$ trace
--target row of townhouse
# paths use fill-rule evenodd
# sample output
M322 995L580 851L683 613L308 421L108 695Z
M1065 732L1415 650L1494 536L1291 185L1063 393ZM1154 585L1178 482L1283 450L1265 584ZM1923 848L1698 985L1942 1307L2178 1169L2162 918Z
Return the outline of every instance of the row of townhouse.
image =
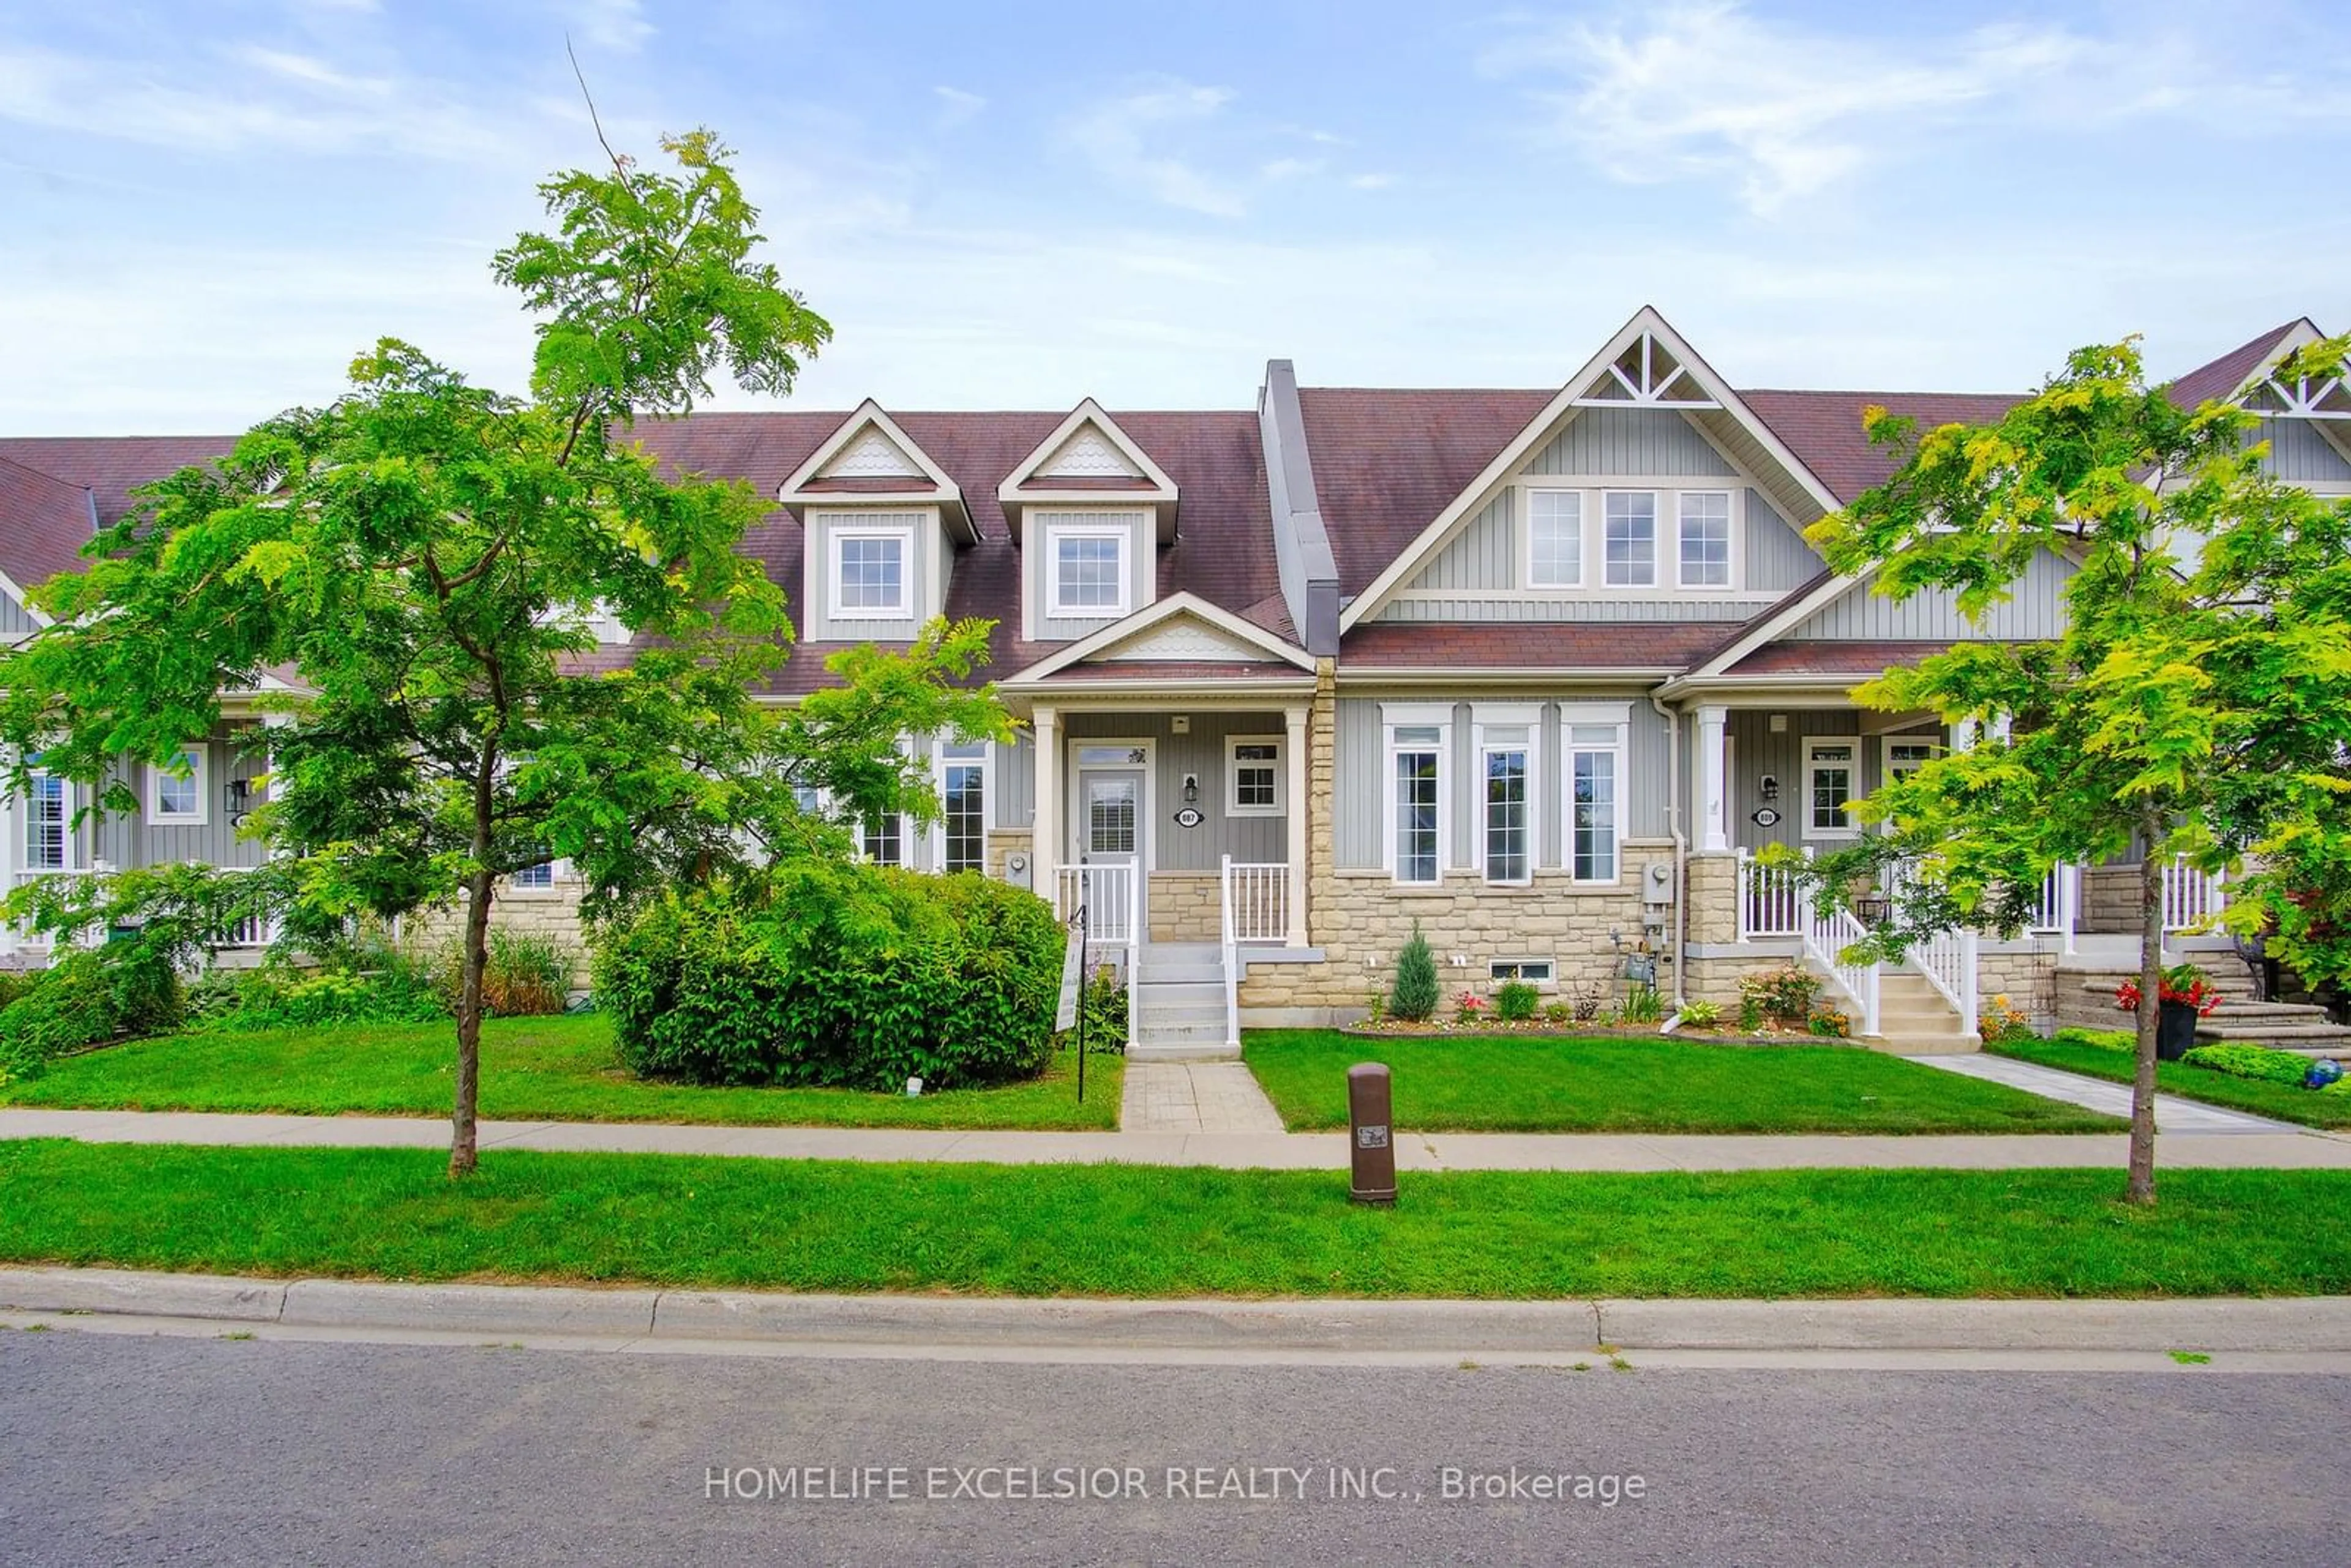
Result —
M1733 389L1655 311L1644 308L1556 390L1301 388L1289 361L1270 362L1254 411L1007 413L706 413L639 431L675 470L744 478L779 504L743 543L788 592L801 639L764 697L789 703L826 680L825 655L854 643L903 643L936 614L995 622L991 670L1023 731L1014 745L930 748L946 810L935 829L868 824L868 855L927 870L979 870L1048 895L1136 977L1144 1043L1229 1050L1240 1023L1326 1022L1363 1013L1416 924L1432 941L1448 994L1518 977L1568 997L1654 972L1667 995L1732 1001L1740 974L1793 959L1819 968L1872 1035L1918 1049L1964 1039L1981 1000L2001 993L2045 1020L2060 1012L2060 969L2115 963L2128 946L2131 867L2067 868L2051 878L2034 931L2012 942L1967 935L1886 973L1837 967L1843 936L1751 859L1764 845L1823 846L1855 833L1844 805L1958 737L1929 715L1864 711L1846 695L1855 682L1963 639L2040 639L2060 629L2068 562L2051 556L1980 626L1936 593L1896 604L1828 570L1801 531L1888 472L1860 423L1873 402L1931 423L1996 417L2006 396ZM186 859L250 862L235 829L261 759L247 693L221 733L192 744L193 775L143 779L140 817L76 829L67 787L46 779L7 806L5 871L9 877ZM31 629L17 585L72 568L78 544L124 510L130 486L222 450L224 439L0 439L0 630ZM2272 368L2319 331L2304 319L2177 378L2176 397L2236 399L2259 411L2278 476L2351 496L2351 403L2342 388L2277 385ZM508 896L513 917L568 927L577 899L556 866ZM2190 949L2220 890L2178 870L2171 920Z

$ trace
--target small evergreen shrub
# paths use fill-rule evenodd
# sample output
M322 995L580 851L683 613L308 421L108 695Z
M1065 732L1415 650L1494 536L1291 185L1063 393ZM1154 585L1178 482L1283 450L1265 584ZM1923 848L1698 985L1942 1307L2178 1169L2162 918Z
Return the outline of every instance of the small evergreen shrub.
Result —
M1536 1019L1540 1005L1539 994L1534 985L1514 980L1504 984L1498 989L1495 998L1495 1016L1498 1020L1509 1022L1525 1022Z
M1439 985L1432 951L1416 918L1409 939L1398 956L1395 982L1391 994L1390 1010L1397 1019L1411 1021L1426 1021L1435 1013L1439 1000Z

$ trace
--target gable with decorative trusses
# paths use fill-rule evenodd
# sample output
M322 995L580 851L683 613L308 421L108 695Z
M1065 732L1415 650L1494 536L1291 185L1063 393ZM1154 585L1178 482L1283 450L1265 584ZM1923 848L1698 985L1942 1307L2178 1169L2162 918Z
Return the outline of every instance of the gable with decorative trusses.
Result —
M2283 379L2273 372L2253 385L2241 401L2243 407L2262 416L2254 436L2270 444L2269 469L2278 479L2336 493L2351 490L2351 389L2343 377Z
M778 499L805 520L806 508L813 505L829 508L935 508L941 527L956 544L977 544L978 536L959 486L874 401L868 399L779 486Z
M1026 533L1026 508L1033 505L1147 507L1154 515L1155 538L1161 546L1174 542L1179 493L1173 480L1092 399L1085 400L1005 476L997 492L1016 544Z
M1799 530L1835 505L1832 495L1653 310L1644 309L1596 355L1429 528L1345 612L1346 626L1367 622L1740 622L1761 612L1823 569Z

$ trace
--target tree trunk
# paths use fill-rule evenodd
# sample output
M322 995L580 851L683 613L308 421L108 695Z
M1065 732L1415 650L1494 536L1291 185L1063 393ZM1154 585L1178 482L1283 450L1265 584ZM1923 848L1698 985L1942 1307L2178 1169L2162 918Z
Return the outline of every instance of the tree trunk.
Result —
M2160 1001L2163 926L2163 864L2157 852L2158 832L2150 825L2141 864L2141 916L2140 996L2136 1013L2137 1038L2128 1164L2127 1201L2135 1205L2154 1205L2155 1107Z
M469 883L464 933L462 981L457 1015L457 1053L452 1145L449 1170L452 1178L469 1175L477 1166L476 1120L483 984L486 963L486 938L493 878L487 870L477 871Z

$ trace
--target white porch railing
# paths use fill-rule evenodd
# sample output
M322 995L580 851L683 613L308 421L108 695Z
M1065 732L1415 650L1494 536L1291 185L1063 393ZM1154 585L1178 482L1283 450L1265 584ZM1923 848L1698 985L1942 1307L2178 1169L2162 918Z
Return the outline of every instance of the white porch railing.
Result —
M2226 898L2222 872L2207 873L2189 864L2184 857L2178 857L2163 869L2162 899L2163 927L2166 933L2182 933L2208 928L2216 921L2225 907Z
M1286 862L1237 862L1227 857L1223 863L1223 877L1229 893L1233 940L1243 944L1287 943L1289 931L1289 868Z
M1923 975L1959 1016L1963 1032L1971 1036L1976 1032L1979 944L1978 933L1971 927L1943 928L1926 939L1909 945L1904 961ZM1897 912L1908 899L1917 875L1915 864L1906 860L1888 863L1881 876L1881 887L1891 906Z
M1802 930L1806 954L1831 977L1855 1008L1854 1034L1857 1037L1876 1035L1879 1025L1879 966L1849 964L1841 956L1844 949L1866 936L1866 929L1850 911L1839 908L1822 917L1806 899L1801 907Z
M2081 867L2067 863L2053 866L2044 878L2036 909L2028 928L2031 935L2060 936L2063 953L2074 954L2080 913Z
M1228 1049L1239 1048L1238 1019L1238 946L1240 939L1237 922L1235 894L1235 865L1228 855L1222 858L1219 890L1220 897L1220 965L1224 984Z
M1802 931L1804 895L1796 872L1767 867L1757 862L1750 852L1741 849L1738 856L1739 938L1798 936Z
M1134 862L1059 866L1056 885L1056 915L1066 923L1082 907L1087 913L1089 939L1093 945L1130 948L1135 946L1140 888Z

